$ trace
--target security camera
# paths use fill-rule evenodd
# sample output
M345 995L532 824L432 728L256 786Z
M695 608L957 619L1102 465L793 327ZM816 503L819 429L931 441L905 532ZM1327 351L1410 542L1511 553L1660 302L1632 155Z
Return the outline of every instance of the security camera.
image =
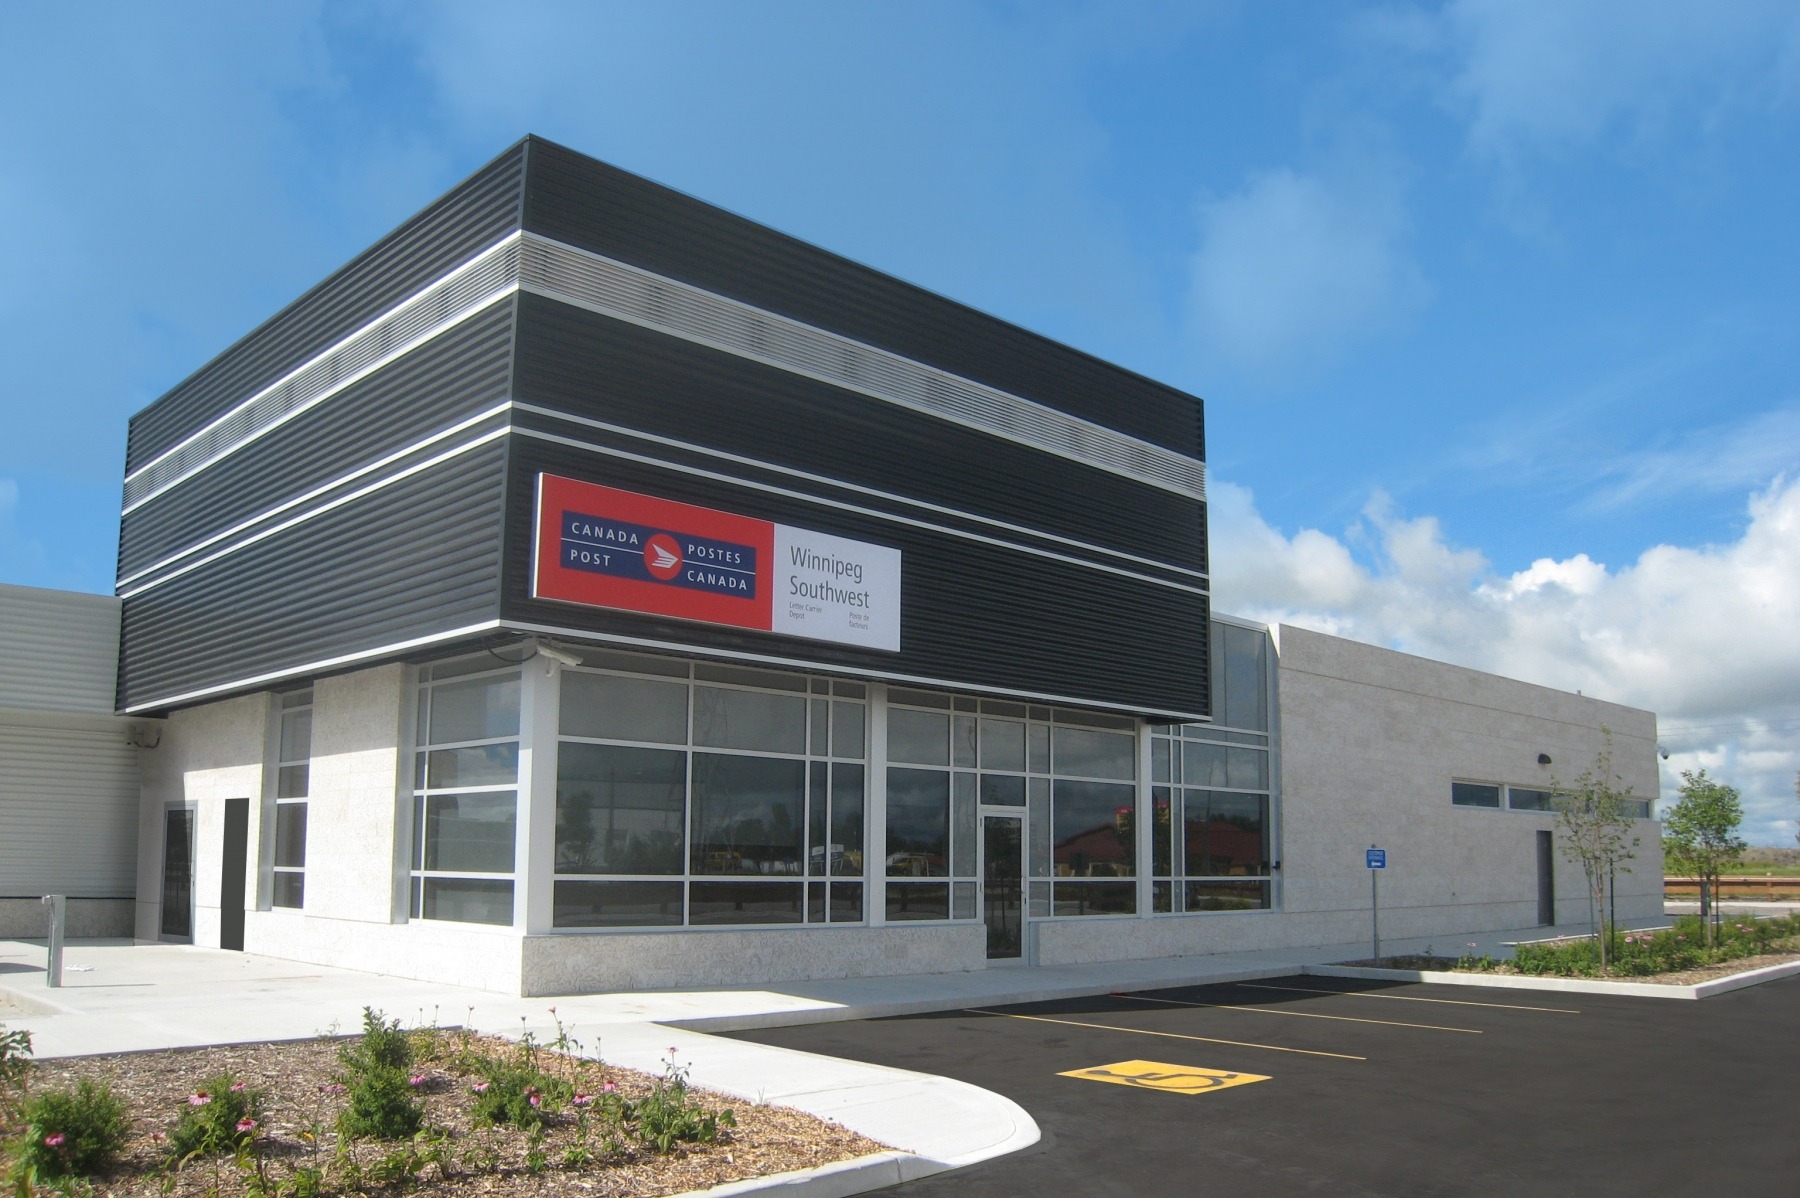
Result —
M566 651L545 644L539 643L536 647L536 655L569 667L576 667L583 664L580 658Z
M1660 745L1657 745L1657 751L1661 759L1667 761L1670 757L1670 751Z

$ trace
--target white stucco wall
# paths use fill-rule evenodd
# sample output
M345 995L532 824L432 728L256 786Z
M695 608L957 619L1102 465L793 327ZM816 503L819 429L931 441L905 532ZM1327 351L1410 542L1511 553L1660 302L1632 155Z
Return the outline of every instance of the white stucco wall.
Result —
M255 901L257 848L261 837L261 801L269 725L269 697L259 693L174 712L165 723L158 746L141 754L142 786L139 814L136 938L150 942L159 939L163 869L164 811L172 804L188 804L195 809L195 895L194 944L216 947L220 944L220 899L225 799L249 799L247 901Z

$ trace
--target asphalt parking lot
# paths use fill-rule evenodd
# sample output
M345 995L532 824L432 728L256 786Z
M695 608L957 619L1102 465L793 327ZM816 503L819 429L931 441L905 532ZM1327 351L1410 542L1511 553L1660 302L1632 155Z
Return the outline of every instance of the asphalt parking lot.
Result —
M1800 1195L1800 1128L1793 1095L1800 1068L1800 976L1696 1002L1290 977L1256 982L737 1033L736 1038L957 1077L1006 1095L1031 1112L1045 1134L1026 1151L886 1192L904 1196L1230 1194L1279 1195L1729 1195L1739 1198Z

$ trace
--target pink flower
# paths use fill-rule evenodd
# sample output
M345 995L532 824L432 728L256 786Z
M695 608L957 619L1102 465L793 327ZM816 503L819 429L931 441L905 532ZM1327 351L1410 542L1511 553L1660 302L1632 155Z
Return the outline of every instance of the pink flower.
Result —
M426 1074L414 1074L409 1079L409 1084L414 1087L422 1086L427 1080Z
M43 1141L45 1145L53 1148L58 1147L64 1144L66 1137L63 1133L58 1132L46 1136Z
M249 1117L245 1117L236 1123L236 1130L241 1133L246 1133L254 1131L258 1125L256 1120Z
M541 1106L541 1100L540 1096L534 1093L529 1095L529 1103L533 1108L537 1108Z
M187 1101L190 1106L197 1107L201 1107L209 1104L212 1099L210 1094L204 1091L200 1091L190 1095Z
M553 1015L557 1013L557 1007L551 1006L547 1011Z
M471 1086L472 1092L479 1094L487 1092L489 1088L489 1083L485 1082L477 1082Z
M669 1051L672 1057L674 1055L678 1052L678 1046L670 1046Z
M230 1085L230 1091L236 1093L244 1091L247 1087L247 1082L238 1082Z
M572 1100L573 1104L577 1107L585 1107L591 1104L593 1100L593 1095L585 1093L577 1093Z
M153 1142L160 1143L166 1142L168 1137L164 1132L159 1131L152 1133L150 1138Z
M346 1092L346 1086L336 1083L331 1083L320 1086L320 1092L327 1094L338 1094Z
M610 1080L606 1080L603 1085L603 1092L608 1093L616 1092L617 1088L616 1083Z

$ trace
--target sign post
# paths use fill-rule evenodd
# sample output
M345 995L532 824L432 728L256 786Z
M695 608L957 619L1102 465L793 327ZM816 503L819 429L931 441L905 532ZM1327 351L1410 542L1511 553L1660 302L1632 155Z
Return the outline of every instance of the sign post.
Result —
M1378 968L1381 960L1379 930L1378 878L1381 870L1387 868L1386 850L1371 845L1366 854L1366 864L1370 874L1371 882L1372 952L1372 958Z

